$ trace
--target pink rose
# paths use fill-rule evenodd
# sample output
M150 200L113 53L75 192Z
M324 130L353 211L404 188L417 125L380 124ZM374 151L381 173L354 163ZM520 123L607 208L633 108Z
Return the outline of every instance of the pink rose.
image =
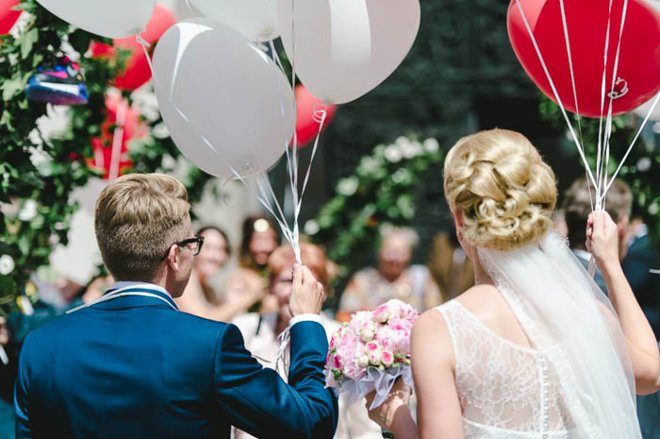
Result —
M332 366L332 367L336 369L342 369L343 365L340 356L337 355L332 358L333 361Z
M380 366L381 362L381 351L379 350L375 350L373 351L369 351L368 355L369 359L369 364L375 366Z
M394 361L394 356L392 352L386 350L381 352L381 358L382 364L386 367L391 367Z
M372 319L377 322L381 323L385 323L389 320L391 316L391 312L388 306L389 302L377 307L372 313Z
M378 342L373 341L366 344L366 348L368 352L380 351L381 349L381 348Z
M359 365L357 361L352 357L345 365L343 370L346 377L351 379L356 380L360 379L365 373L365 369Z

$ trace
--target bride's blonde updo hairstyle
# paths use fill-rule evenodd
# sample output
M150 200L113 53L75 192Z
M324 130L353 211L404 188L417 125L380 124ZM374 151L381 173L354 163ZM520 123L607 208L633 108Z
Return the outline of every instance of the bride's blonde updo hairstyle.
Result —
M473 245L500 250L511 250L538 241L552 226L551 215L556 204L557 192L554 173L527 138L514 131L495 129L481 132L460 139L448 153L444 167L444 184L445 196L453 213L461 212L463 219L462 235Z

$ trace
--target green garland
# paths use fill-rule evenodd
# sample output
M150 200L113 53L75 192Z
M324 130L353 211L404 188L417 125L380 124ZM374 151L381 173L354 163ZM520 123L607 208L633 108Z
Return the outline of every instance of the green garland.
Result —
M0 107L0 200L2 207L0 219L0 312L5 312L13 306L15 295L24 294L31 274L37 268L47 264L53 245L59 243L66 244L70 218L78 207L70 202L70 195L74 189L84 186L96 173L87 166L85 158L91 155L91 138L100 133L100 126L105 116L105 92L107 85L121 67L120 61L113 66L102 60L80 57L79 63L86 76L89 94L89 105L70 107L68 114L70 122L65 133L55 139L43 140L36 129L36 120L47 113L47 105L29 101L24 91L27 81L40 65L54 65L65 52L63 41L78 54L84 54L95 37L84 31L72 29L70 25L47 12L33 0L24 0L20 6L28 16L26 26L17 37L4 36L0 48L0 89L2 96Z
M307 222L303 231L316 242L326 246L328 257L341 267L337 282L341 283L349 273L347 268L353 265L353 257L359 248L373 248L373 243L377 240L380 227L386 224L397 226L409 226L416 215L415 189L424 180L423 176L430 168L437 167L444 160L444 153L435 139L429 138L422 142L405 137L399 137L393 144L376 146L371 154L361 159L353 175L342 179L336 185L335 194L323 207L316 218Z

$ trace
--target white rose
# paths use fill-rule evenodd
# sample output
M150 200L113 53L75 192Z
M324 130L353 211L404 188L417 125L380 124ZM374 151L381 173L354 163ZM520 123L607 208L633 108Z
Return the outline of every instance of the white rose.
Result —
M309 220L305 223L304 228L304 230L305 234L310 235L314 235L319 232L320 228L318 223L314 220Z
M3 255L1 256L0 257L0 274L3 275L7 275L11 273L14 269L15 267L15 263L13 259L10 255Z
M375 336L375 333L374 328L369 326L370 327L365 327L360 330L360 338L363 342L367 342L372 341Z
M357 360L357 362L358 366L364 368L368 366L369 364L369 356L365 354L362 354Z
M429 138L425 140L423 145L425 150L430 153L434 153L438 151L440 146L437 140L433 138Z
M390 145L385 149L384 154L385 158L391 163L395 163L399 162L403 158L401 149L399 146L395 145Z
M32 200L27 200L21 209L18 214L18 220L26 222L31 221L37 214L37 205L36 201Z
M353 177L349 177L343 179L339 181L337 185L336 190L340 195L346 196L350 196L354 194L357 190L359 186L359 182L357 178Z
M643 157L638 160L638 161L636 166L638 170L638 171L643 172L650 170L652 163L650 158L648 157Z

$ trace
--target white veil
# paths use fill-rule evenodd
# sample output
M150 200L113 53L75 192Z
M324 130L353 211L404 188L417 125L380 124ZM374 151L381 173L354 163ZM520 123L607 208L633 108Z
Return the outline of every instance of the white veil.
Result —
M571 438L603 438L624 439L641 437L636 411L634 378L622 330L610 302L569 249L565 240L554 233L548 233L540 242L511 251L500 251L483 248L478 249L480 261L510 305L534 347L544 356L559 384L563 408L570 417Z

